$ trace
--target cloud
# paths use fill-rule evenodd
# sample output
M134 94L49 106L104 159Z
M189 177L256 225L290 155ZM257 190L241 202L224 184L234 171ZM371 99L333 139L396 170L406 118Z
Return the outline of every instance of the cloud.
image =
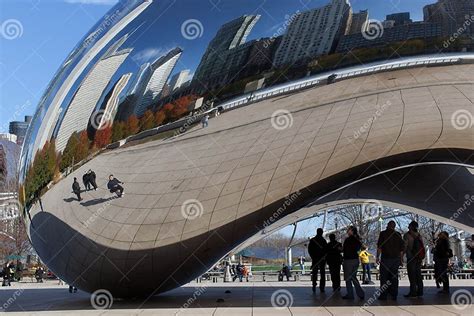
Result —
M153 61L157 58L162 56L168 53L171 49L172 48L166 49L168 48L149 48L136 53L132 58L133 60L140 63Z
M96 5L114 5L120 1L118 0L65 0L66 3L73 4L77 4Z

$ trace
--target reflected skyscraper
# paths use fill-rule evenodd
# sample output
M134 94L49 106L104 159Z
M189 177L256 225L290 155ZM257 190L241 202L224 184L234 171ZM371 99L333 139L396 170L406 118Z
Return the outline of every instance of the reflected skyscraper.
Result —
M226 77L227 71L229 64L229 59L234 59L233 63L236 64L235 59L242 60L245 53L241 54L243 45L245 44L248 36L260 18L260 15L245 15L227 23L222 26L208 46L206 51L201 60L193 80L202 87L208 87L210 81L221 81L220 78ZM245 48L250 48L249 46ZM236 63L240 64L241 62Z
M99 130L107 126L111 126L116 116L121 95L127 86L132 75L132 73L129 73L122 76L116 84L113 89L108 100L105 108L99 125Z
M474 1L470 0L438 0L436 3L425 6L423 11L424 13L424 21L434 23L441 24L443 35L450 36L457 34L457 36L474 36L474 24L471 17L474 16Z
M303 12L293 19L276 53L275 60L275 64L278 66L295 63L304 60L304 58L312 58L327 54L334 50L340 37L347 32L348 23L351 12L351 6L348 0L332 0L329 4L323 7Z
M171 92L172 92L180 88L186 83L189 81L190 70L188 69L186 70L184 70L174 75L171 79L170 84L170 88Z
M128 49L118 50L125 41L128 36L124 36L117 42L109 48L105 54L93 68L83 81L67 110L63 119L59 127L56 139L57 151L63 151L71 135L75 132L79 132L86 129L96 107L111 79L132 51L132 49Z
M181 48L175 48L167 54L158 59L150 66L151 76L147 78L146 85L144 92L141 98L138 102L134 112L138 116L142 116L153 103L156 99L161 93L172 72L183 52Z
M97 57L101 52L119 33L144 12L146 8L152 4L154 0L136 1L135 2L127 3L115 10L113 14L103 21L76 49L78 51L87 51L77 63L68 75L63 80L60 86L57 87L56 93L49 102L54 105L47 108L43 108L42 104L38 105L43 109L37 114L41 116L42 122L37 132L40 137L36 138L34 145L28 150L32 150L32 154L36 153L51 137L56 126L59 115L60 109L69 93L85 70ZM71 64L71 57L64 63ZM77 56L76 52L72 52L70 56ZM42 101L47 102L47 98ZM56 83L52 82L52 85Z

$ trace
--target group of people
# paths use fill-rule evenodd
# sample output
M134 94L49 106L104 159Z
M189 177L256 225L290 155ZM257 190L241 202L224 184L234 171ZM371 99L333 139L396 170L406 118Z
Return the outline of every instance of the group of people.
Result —
M365 299L365 293L357 277L359 267L362 263L363 277L363 283L367 284L371 283L369 252L362 242L356 227L350 226L347 231L347 236L342 244L336 240L335 234L329 234L329 243L323 236L324 232L320 227L317 231L317 235L311 239L308 245L308 252L312 259L312 289L315 293L319 274L320 278L319 288L321 292L325 292L326 272L326 265L328 265L331 277L333 291L340 291L341 285L340 271L342 266L347 293L342 298L347 299L354 299L354 292L361 299ZM404 297L414 298L423 296L423 282L421 270L422 263L425 258L425 248L422 237L418 230L418 224L415 220L409 224L407 233L402 236L396 229L396 221L390 221L386 229L380 233L377 244L376 262L380 267L380 301L389 298L396 300L398 295L399 281L399 271L405 257L410 287L410 291ZM443 288L439 293L449 293L449 286L448 267L449 261L453 254L450 246L448 233L440 232L436 240L434 249L435 277L437 284L443 284Z
M124 194L124 189L122 185L123 183L112 175L110 175L108 180L107 187L110 193L115 193L120 199ZM89 170L83 177L83 181L86 191L88 191L92 188L97 191L96 176L95 171ZM73 193L77 196L77 201L82 201L81 193L83 192L77 178L74 178L74 181L72 185L72 189Z

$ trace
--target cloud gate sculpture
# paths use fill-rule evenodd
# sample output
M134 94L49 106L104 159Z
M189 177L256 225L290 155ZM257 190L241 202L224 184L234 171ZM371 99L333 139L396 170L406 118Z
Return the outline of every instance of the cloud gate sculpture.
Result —
M396 60L389 56L385 41L375 41L351 23L352 7L347 0L332 0L323 8L300 8L282 1L272 2L273 12L280 22L265 17L256 1L222 1L214 5L191 0L169 1L121 1L91 31L68 56L44 94L27 135L21 158L20 197L29 236L39 256L60 278L88 292L105 288L118 297L158 294L192 281L236 247L322 210L351 203L375 203L406 209L473 232L474 178L474 58L470 41L461 41L436 54L447 38L440 27L435 35L400 44ZM316 19L324 10L334 25L321 36L316 23L305 25L307 19ZM345 50L355 37L363 40L349 54ZM433 27L429 22L403 28Z

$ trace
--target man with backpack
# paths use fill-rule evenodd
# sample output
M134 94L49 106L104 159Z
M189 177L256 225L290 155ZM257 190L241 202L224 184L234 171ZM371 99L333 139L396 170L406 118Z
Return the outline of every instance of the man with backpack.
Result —
M422 277L421 270L422 263L425 258L425 250L422 238L418 230L418 224L416 221L412 221L408 226L409 230L404 236L404 239L406 247L405 250L407 262L407 271L409 279L410 285L410 292L404 296L410 298L423 297L423 281Z

